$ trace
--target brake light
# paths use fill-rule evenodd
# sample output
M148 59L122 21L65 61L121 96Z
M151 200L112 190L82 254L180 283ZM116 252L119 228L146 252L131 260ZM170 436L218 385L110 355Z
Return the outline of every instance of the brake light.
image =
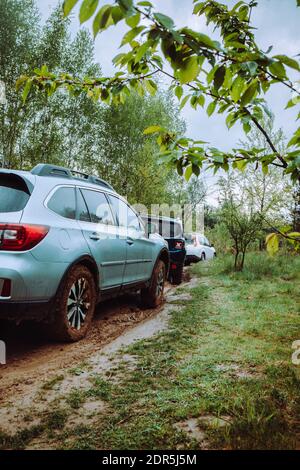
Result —
M0 250L11 251L23 251L30 250L43 240L49 231L49 227L45 226L34 225L8 224L0 224Z
M2 288L0 293L0 297L5 298L9 298L11 295L11 280L7 279L4 279L3 282Z
M175 249L179 249L181 250L184 246L184 242L180 241L177 241L175 245Z

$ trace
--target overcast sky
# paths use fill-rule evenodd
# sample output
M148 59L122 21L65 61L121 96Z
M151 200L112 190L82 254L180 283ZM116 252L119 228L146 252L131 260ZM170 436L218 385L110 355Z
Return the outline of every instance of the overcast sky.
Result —
M258 0L258 7L252 12L252 23L257 29L256 35L258 43L265 52L272 45L273 47L272 54L283 53L293 57L300 53L300 8L296 8L296 0ZM187 134L191 137L204 140L221 149L228 150L235 146L239 140L245 136L238 123L228 132L223 117L218 115L208 118L205 111L201 108L194 112L187 104L182 113L187 123ZM172 17L178 27L189 26L199 31L212 33L207 28L203 19L191 15L193 0L154 0L153 2L158 11L165 13ZM120 52L118 48L122 37L127 27L123 25L109 28L95 39L95 60L99 62L105 75L113 73L112 58ZM285 106L290 96L289 91L280 85L276 85L266 96L269 106L275 115L275 124L277 128L282 127L287 137L290 137L295 127L295 109L284 111ZM58 4L58 0L36 0L42 15L43 21L47 19L52 9ZM72 34L76 34L80 27L78 19L78 9L73 13L72 28ZM237 0L222 1L230 6L235 4ZM289 69L290 75L294 80L297 76ZM213 35L217 38L217 33Z

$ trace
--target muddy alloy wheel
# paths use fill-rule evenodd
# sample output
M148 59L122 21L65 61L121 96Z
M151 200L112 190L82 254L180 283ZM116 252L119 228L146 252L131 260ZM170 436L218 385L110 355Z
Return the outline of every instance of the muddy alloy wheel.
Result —
M164 275L164 271L165 270L161 269L158 274L157 277L156 294L156 295L159 299L163 293L164 289L164 281L165 283Z
M141 297L143 306L150 308L154 308L158 306L162 303L163 299L164 289L166 277L166 269L165 265L163 261L159 260L156 265L153 272L149 287L141 290Z
M86 278L78 278L74 283L70 290L68 299L67 304L67 316L69 324L72 328L79 330L83 327L86 317L88 313L91 302L90 295L91 297L91 292L88 286Z
M72 268L61 286L57 295L56 301L56 305L53 322L50 326L51 330L51 335L54 339L71 342L77 341L85 337L90 326L94 313L96 302L96 290L94 278L91 272L84 266L79 265Z

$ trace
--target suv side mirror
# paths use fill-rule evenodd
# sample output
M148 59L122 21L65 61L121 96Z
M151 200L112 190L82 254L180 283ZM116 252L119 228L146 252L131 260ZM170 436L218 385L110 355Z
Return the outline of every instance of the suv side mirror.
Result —
M214 243L211 243L210 246L211 247L213 248L214 247Z

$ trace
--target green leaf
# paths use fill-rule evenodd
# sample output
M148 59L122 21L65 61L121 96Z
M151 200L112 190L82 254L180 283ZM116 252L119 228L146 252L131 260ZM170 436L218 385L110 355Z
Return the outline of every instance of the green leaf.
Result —
M273 57L279 60L279 61L288 66L291 68L295 69L298 71L300 71L300 67L299 63L295 60L285 55L277 55Z
M194 174L198 177L200 174L200 169L198 165L194 164L192 164L192 170Z
M220 66L216 71L214 75L214 87L217 91L221 87L223 83L225 78L226 68L225 66Z
M25 103L32 87L32 81L30 78L26 83L23 91L22 96L23 103Z
M225 78L223 83L223 87L228 89L229 88L231 87L232 83L232 79L233 77L232 72L230 68L228 68L226 69Z
M218 67L216 66L214 67L213 67L207 75L206 79L208 84L210 84L214 78L214 75Z
M193 173L193 167L194 166L190 165L186 168L184 175L186 181L188 182L190 179Z
M273 62L269 67L269 72L270 70L271 74L280 79L285 79L286 77L286 71L284 65L280 62Z
M119 4L125 11L125 12L129 12L133 10L133 0L117 0Z
M290 99L292 100L289 100L285 108L286 109L288 109L296 105L296 103L294 99Z
M149 49L152 42L153 41L147 41L139 47L136 53L135 58L135 63L137 63L142 59Z
M241 106L243 107L250 103L256 94L258 86L258 82L256 80L251 83L243 94L241 98Z
M197 101L198 105L201 105L199 106L204 107L205 101L205 97L202 93L198 98Z
M170 30L172 30L175 26L173 19L163 14L159 13L156 13L153 15L157 22L159 23L167 29Z
M184 39L181 35L181 34L176 31L172 31L172 35L176 42L180 43L178 44L182 44L184 43Z
M157 125L155 126L151 126L145 129L143 133L145 135L153 134L161 131L162 130L161 126L157 126Z
M219 50L220 48L218 43L216 42L218 41L213 41L210 37L205 34L196 32L194 35L197 40L200 44L205 46L211 49Z
M300 232L292 232L288 233L288 236L297 239L295 238L299 238L300 240Z
M210 116L214 113L217 103L216 101L212 101L208 106L207 108L207 112L208 116Z
M19 77L16 83L16 89L18 92L23 85L28 79L29 78L25 75L23 75Z
M193 95L190 100L190 104L194 110L195 109L197 108L198 101L198 99L197 95Z
M152 96L156 93L157 89L157 86L155 82L151 80L145 80L145 86L150 95Z
M178 73L178 77L182 85L190 82L194 80L197 76L199 72L199 67L197 57L193 56L184 61L183 65L181 69Z
M99 0L83 0L82 4L81 5L79 16L80 22L81 24L87 21L95 12L99 2Z
M134 28L139 24L140 20L140 13L136 13L138 14L131 16L127 18L126 19L126 24L132 28Z
M153 4L151 2L147 1L141 1L136 4L140 6L148 7L152 8L153 6Z
M230 115L229 113L226 119L226 124L229 130L234 124L234 113L230 113Z
M124 36L121 45L124 45L130 42L137 36L145 29L145 26L140 26L129 30Z
M178 99L179 100L180 100L183 94L183 89L182 87L178 85L175 89L174 91L175 95Z
M231 98L232 98L234 102L237 102L239 100L244 88L245 84L243 77L237 76L232 85L231 91L230 92Z
M237 161L236 162L236 167L237 167L239 171L244 172L246 168L248 163L247 160L239 160Z
M105 30L107 27L113 24L113 19L111 15L112 9L111 5L104 5L98 12L94 20L93 25L93 30L94 36L95 38L98 33L99 32Z
M63 7L64 15L67 16L68 16L74 7L78 2L78 0L64 0Z
M123 19L124 19L124 13L120 7L118 6L113 6L111 10L111 14L113 21L114 24L116 24ZM109 4L108 6L110 6Z
M246 63L246 64L251 76L255 76L257 72L258 65L257 62L251 61L247 62Z
M266 244L268 253L272 256L279 250L279 238L277 233L270 233L266 238Z
M295 146L299 146L300 148L300 137L296 135L294 135L288 143L288 147Z
M249 122L245 122L244 124L243 122L243 129L246 134L248 134L251 130L251 126Z
M281 233L285 234L291 230L291 226L290 225L287 225L280 227L279 230Z
M182 110L187 102L189 98L189 95L186 95L181 102L180 106L180 110Z

